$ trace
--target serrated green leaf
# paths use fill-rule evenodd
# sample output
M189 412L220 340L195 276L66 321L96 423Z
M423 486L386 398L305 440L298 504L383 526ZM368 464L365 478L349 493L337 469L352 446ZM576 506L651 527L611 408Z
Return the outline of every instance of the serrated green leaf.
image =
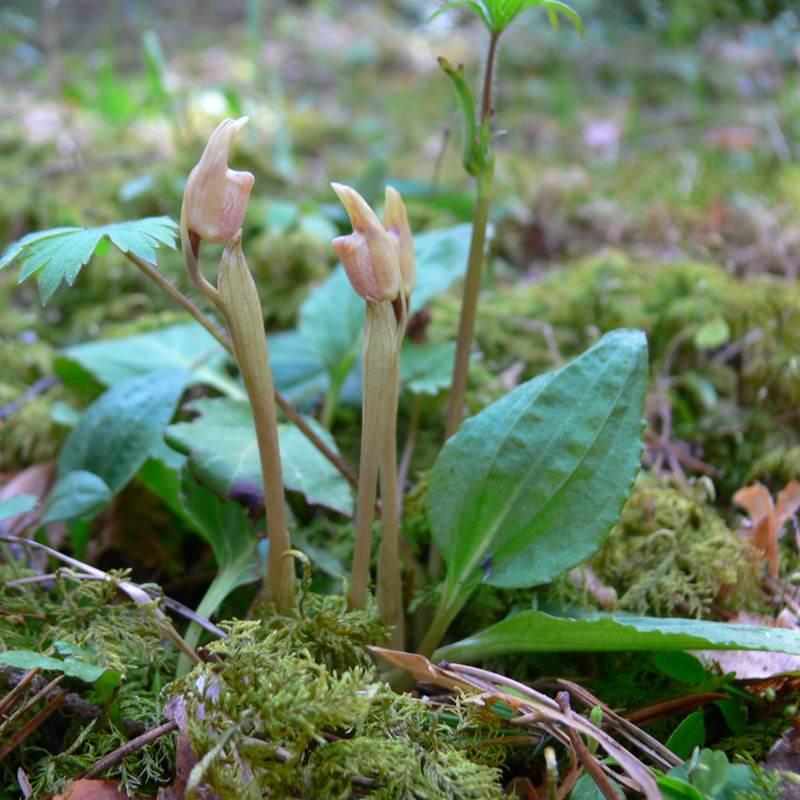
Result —
M23 494L25 495L18 495L0 500L0 522L30 511L35 507L38 502L38 498L33 495Z
M82 266L88 262L101 240L106 237L123 252L131 253L151 263L155 263L155 250L162 243L174 249L177 225L168 217L158 217L108 225L95 228L76 228L64 227L27 235L17 242L9 246L0 261L0 269L17 260L21 261L20 282L39 271L38 283L43 304L47 302L63 280L72 285Z
M493 30L493 24L489 13L485 3L474 0L455 0L452 2L448 2L435 12L431 17L432 19L447 10L458 7L467 6L476 12L481 18L486 26L489 30Z
M263 480L251 408L247 402L219 398L198 400L189 406L201 414L194 421L169 426L166 436L168 443L188 456L191 469L207 487L221 496L260 502L263 498ZM310 503L323 505L346 513L352 513L352 496L348 482L293 425L282 425L279 432L282 466L286 488L304 493ZM314 420L308 421L332 448L336 449L334 439Z
M433 535L448 567L443 602L457 605L481 581L500 587L532 586L554 578L593 553L617 519L640 467L642 419L647 373L646 338L640 331L620 331L607 334L598 344L566 366L525 383L466 422L442 450L434 466L428 498L428 514Z
M91 520L111 502L113 494L102 478L88 471L76 470L65 475L56 482L40 521L44 524L66 520Z
M579 619L552 616L539 611L526 610L509 617L472 636L439 649L431 660L436 661L443 659L465 663L512 653L665 650L744 650L777 651L800 656L800 637L791 630L672 618L664 619L618 615L591 614Z
M474 10L481 18L489 31L497 35L503 32L521 13L530 8L538 6L543 6L551 18L556 30L558 26L554 16L556 11L560 11L570 17L583 39L583 27L579 15L569 6L559 0L455 0L444 5L435 13L433 17L451 8L462 6L467 6Z
M75 345L62 351L55 367L62 377L68 379L69 369L64 359L77 363L101 383L109 387L142 375L161 370L190 370L187 385L206 384L231 397L242 400L246 396L242 387L226 374L227 353L211 334L197 322L193 322L166 327L143 334Z
M64 443L59 457L58 480L62 479L71 472L85 470L100 477L115 495L130 481L143 464L172 417L184 388L187 375L184 371L167 370L147 374L118 384L107 391L91 404Z

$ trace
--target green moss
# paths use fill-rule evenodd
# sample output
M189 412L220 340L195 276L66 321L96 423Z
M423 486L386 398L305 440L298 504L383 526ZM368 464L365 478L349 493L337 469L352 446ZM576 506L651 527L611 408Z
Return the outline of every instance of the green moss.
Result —
M266 321L269 326L284 328L295 323L299 307L307 296L312 285L325 279L330 272L331 256L330 243L313 234L298 229L287 232L266 233L254 239L248 246L248 260L259 289Z
M445 716L433 712L428 704L407 696L396 696L371 665L334 670L312 657L310 650L303 646L311 629L302 623L267 632L264 621L222 623L229 637L208 647L219 661L198 665L192 673L167 688L172 695L180 695L186 703L187 729L193 750L203 761L203 781L224 798L244 798L306 796L344 798L350 796L355 781L366 796L384 798L413 798L437 800L456 796L478 800L502 797L498 770L486 763L487 756L479 757L467 729L475 726L471 712L458 705ZM504 749L499 746L488 754L489 761ZM324 630L319 610L313 620Z
M712 602L734 613L741 609L763 610L757 574L747 554L746 543L729 527L710 503L705 483L688 484L664 478L644 477L638 481L617 523L596 554L588 562L603 583L614 588L618 597L617 609L644 614L701 618L713 618ZM575 588L567 575L555 582L555 590L572 601L593 602L582 591Z

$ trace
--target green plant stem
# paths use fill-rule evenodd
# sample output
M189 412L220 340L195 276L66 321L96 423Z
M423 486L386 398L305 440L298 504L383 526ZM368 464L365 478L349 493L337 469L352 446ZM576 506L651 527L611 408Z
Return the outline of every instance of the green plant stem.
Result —
M396 391L396 355L399 348L396 342L398 323L392 303L388 301L380 303L367 299L362 361L362 386L363 400L361 454L352 573L348 599L351 606L359 610L365 607L370 574L371 549L378 473L386 432L388 417Z
M416 652L429 658L432 656L454 618L464 605L471 594L471 590L463 591L456 597L452 599L448 596L446 585L444 593L431 623L425 635L417 648Z
M394 358L395 367L393 380L394 396L389 412L381 455L380 478L381 512L381 538L379 551L376 584L377 601L381 618L392 630L390 646L394 649L405 649L405 623L402 593L402 575L400 555L400 528L396 430L399 395L399 358Z
M480 120L485 121L492 112L491 101L491 96L493 80L493 73L496 56L497 43L499 38L500 32L492 31L490 37L489 49L487 55L482 92L481 115Z
M470 355L473 338L484 258L486 235L492 194L494 171L494 160L490 159L477 181L478 192L473 217L473 223L468 263L463 294L452 380L449 401L445 436L447 440L457 432L461 424L467 384ZM437 581L442 574L443 562L438 548L432 543L428 566L430 578Z
M216 612L222 602L230 593L232 580L236 576L232 574L227 574L224 570L219 572L210 585L196 610L197 614L208 619ZM203 629L201 625L193 621L189 625L183 638L188 647L195 652ZM176 677L181 677L191 670L194 664L185 653L180 653L176 671Z
M345 358L334 372L329 373L329 384L324 403L320 416L320 422L325 429L330 430L338 406L339 400L344 383L357 357L353 355Z
M124 254L146 275L165 291L213 336L233 356L233 346L227 334L206 315L151 264L132 253ZM275 399L280 408L322 454L332 463L354 488L358 486L358 477L354 470L334 451L327 445L282 393L275 389Z
M421 398L421 394L414 394L409 422L407 437L402 456L400 462L398 480L398 505L401 518L403 510L403 488L405 485L410 467L419 427L422 403Z
M277 409L263 321L263 314L256 286L242 253L240 232L229 243L223 256L219 274L219 294L222 308L231 335L236 359L246 387L253 413L263 477L269 541L267 572L267 598L274 603L278 614L291 614L295 606L294 592L295 578L293 560L283 559L283 554L291 548L287 522L284 487L277 424Z
M470 354L473 338L484 258L486 235L493 187L494 163L491 159L477 179L477 195L474 209L471 239L456 346L456 350L449 402L446 429L446 440L454 435L460 426L463 414L463 407L466 391Z

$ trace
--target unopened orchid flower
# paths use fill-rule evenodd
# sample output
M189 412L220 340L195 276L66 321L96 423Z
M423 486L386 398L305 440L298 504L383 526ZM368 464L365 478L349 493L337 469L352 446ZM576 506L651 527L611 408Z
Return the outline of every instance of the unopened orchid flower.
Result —
M360 194L350 187L333 182L333 188L345 206L353 226L353 233L333 240L332 246L344 265L351 285L362 298L376 302L394 301L400 292L401 278L397 247L377 216Z
M197 166L192 170L187 181L182 210L182 225L200 240L213 243L224 243L231 239L242 226L250 194L255 178L250 172L231 170L228 166L228 155L233 138L248 121L247 116L237 120L225 119L214 131Z

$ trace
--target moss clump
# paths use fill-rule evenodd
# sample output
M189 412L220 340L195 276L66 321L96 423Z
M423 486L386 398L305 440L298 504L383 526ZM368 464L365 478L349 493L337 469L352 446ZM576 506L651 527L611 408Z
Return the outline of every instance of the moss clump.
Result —
M282 328L294 324L301 304L308 295L310 286L326 278L330 271L330 244L318 236L300 229L287 232L269 232L258 237L249 244L248 258L263 301L264 314L268 325Z
M760 611L758 576L747 554L746 543L728 526L709 502L708 489L704 482L689 484L661 477L648 476L639 480L617 523L597 553L588 562L602 581L615 589L619 598L617 609L644 614L713 618L712 601L733 612L745 608Z
M299 646L311 629L301 624L267 633L263 622L253 620L223 623L229 638L211 644L208 649L218 661L198 665L194 671L168 688L171 695L181 697L186 707L186 728L194 753L203 760L203 780L214 792L229 799L301 796L348 798L357 782L361 797L434 799L456 797L478 800L502 798L498 770L475 756L475 746L463 729L471 724L471 713L456 706L446 719L420 700L394 694L372 666L356 666L337 671L314 659L307 647ZM503 752L500 747L491 749L489 759Z
M800 444L800 427L793 411L800 403L800 371L797 367L797 354L800 350L800 288L764 275L742 280L714 264L637 260L613 251L581 260L534 283L496 288L478 315L476 337L485 356L485 367L495 376L522 362L521 381L551 369L585 351L605 332L618 328L642 329L648 337L653 388L670 404L673 436L690 444L693 453L722 471L720 495L728 499L742 484L754 461L773 447ZM459 311L459 300L450 296L436 299L432 340L454 337ZM474 408L486 405L485 388L471 391L466 401Z

